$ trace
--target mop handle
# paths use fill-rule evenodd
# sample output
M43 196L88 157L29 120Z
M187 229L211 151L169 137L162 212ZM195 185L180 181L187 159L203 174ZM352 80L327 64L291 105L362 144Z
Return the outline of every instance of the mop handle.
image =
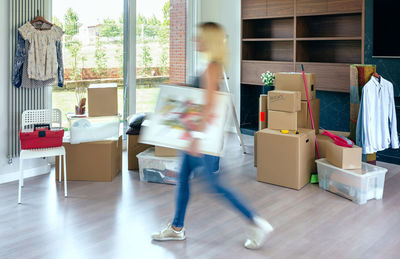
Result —
M309 94L306 80L304 68L302 63L301 66L303 78L305 89L307 100L308 106L308 110L311 118L312 128L314 130L315 130L315 126L313 118L313 116L310 103ZM319 147L318 146L317 139L315 139L315 143L317 154L317 158L320 159Z

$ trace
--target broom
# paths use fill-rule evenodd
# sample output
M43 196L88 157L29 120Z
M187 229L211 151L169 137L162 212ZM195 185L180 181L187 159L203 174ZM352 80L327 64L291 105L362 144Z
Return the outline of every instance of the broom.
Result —
M301 67L303 78L305 89L307 100L308 111L310 115L311 119L312 129L315 130L315 126L313 116L311 107L310 102L309 94L306 80L304 68L303 64L301 64ZM311 175L310 183L318 183L318 174L315 174L315 173ZM316 137L315 139L315 145L317 153L317 158L320 159L320 155L318 145Z

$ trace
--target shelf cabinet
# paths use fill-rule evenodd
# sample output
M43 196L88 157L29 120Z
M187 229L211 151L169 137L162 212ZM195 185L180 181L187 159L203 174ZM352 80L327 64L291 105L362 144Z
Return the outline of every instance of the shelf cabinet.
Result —
M328 91L332 90L332 85L335 85L335 92L349 92L350 78L350 64L344 64L322 63L307 63L303 62L301 63L296 63L295 68L295 72L301 72L301 64L303 64L306 71L310 73L316 73L316 89L321 91Z
M242 0L242 18L244 19L258 17L266 17L267 15L267 0Z
M324 14L347 13L362 12L362 0L296 0L296 15L303 15Z
M338 41L329 40L325 41L297 41L296 62L314 62L337 63L360 63L361 57L361 40L348 40Z
M316 73L316 88L321 91L349 92L349 76L350 64L358 64L363 63L363 47L364 43L363 18L363 0L242 0L241 85L241 128L252 131L257 130L258 118L258 100L260 93L265 93L265 88L262 84L260 76L267 71L276 72L301 72L300 65L304 64L306 72Z
M296 15L307 15L312 14L327 13L328 11L328 4L326 0L296 0Z
M294 15L294 9L293 0L242 0L242 19L251 19L258 18L292 16Z
M328 11L329 13L346 12L362 12L362 0L328 0L328 6L327 4Z
M293 25L294 27L294 22L293 18L279 18L277 19L260 19L244 20L242 24L243 24L243 31L242 36L244 39L249 38L294 38L294 32Z
M360 37L361 39L362 33L362 18L361 14L343 14L341 15L331 15L311 16L307 16L297 17L296 36L297 38L316 37Z
M293 49L294 41L243 41L242 44L242 59L245 60L282 61L289 61L293 62Z
M257 61L241 61L241 81L243 84L256 85L263 85L261 79L261 74L267 72L265 71L270 71L274 73L278 72L287 71L294 71L294 64L291 62L279 62Z

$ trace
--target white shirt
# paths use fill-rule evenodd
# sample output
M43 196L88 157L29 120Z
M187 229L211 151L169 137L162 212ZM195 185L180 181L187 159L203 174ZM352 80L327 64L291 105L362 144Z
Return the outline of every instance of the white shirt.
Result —
M392 83L381 77L380 82L373 75L371 78L363 88L357 124L356 135L356 142L363 150L363 154L369 154L384 150L390 147L394 149L399 148L399 141L398 137L396 113L394 100L393 87Z
M22 38L30 43L27 62L27 70L28 78L42 81L57 78L58 74L58 65L57 58L56 41L61 41L63 34L63 32L61 28L55 25L51 26L51 28L46 30L38 30L29 21L18 29ZM43 23L40 27L47 28L47 24Z

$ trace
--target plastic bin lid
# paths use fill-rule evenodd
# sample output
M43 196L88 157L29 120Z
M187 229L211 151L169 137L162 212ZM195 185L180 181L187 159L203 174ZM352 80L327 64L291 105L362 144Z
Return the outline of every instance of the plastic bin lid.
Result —
M373 175L381 174L385 174L387 171L387 169L369 164L364 162L362 162L362 168L360 169L351 169L353 170L339 168L329 163L326 158L322 158L324 159L315 160L317 164L321 164L328 167L336 170L340 170L355 176L362 177L367 177Z

